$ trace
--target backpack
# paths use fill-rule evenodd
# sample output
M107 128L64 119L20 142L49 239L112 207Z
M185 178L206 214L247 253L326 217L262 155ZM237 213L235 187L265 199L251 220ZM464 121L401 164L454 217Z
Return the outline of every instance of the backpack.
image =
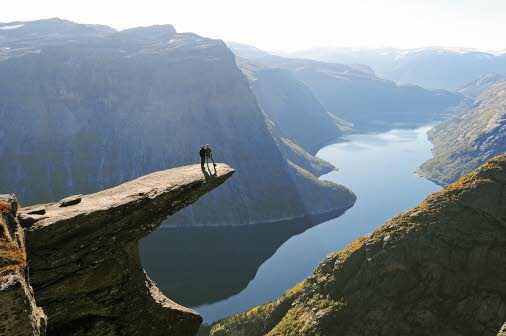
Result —
M201 148L199 152L199 154L202 158L203 157L206 155L206 150L204 146L202 147Z

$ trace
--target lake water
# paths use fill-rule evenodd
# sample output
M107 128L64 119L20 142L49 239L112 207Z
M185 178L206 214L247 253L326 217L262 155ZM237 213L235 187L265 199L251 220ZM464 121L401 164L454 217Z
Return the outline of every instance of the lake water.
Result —
M159 230L147 238L141 246L141 254L146 270L166 295L181 304L190 306L202 315L204 320L208 323L277 298L285 291L312 273L314 269L328 254L341 250L358 237L370 232L400 212L412 208L430 194L440 189L437 185L416 175L414 171L423 162L431 157L431 145L426 136L429 126L408 130L393 130L385 133L351 135L342 142L326 146L318 152L317 156L334 164L339 170L320 177L348 186L358 197L354 206L339 217L314 226L314 223L301 221L276 225L269 224L244 228L200 228L176 231ZM163 260L155 263L149 263L151 253L160 253L160 249L165 249L168 256L177 252L180 257L171 261Z

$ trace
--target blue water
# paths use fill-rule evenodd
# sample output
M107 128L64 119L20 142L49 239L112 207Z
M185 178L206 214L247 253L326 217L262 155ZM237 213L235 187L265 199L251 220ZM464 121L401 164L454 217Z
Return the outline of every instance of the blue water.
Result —
M339 170L320 177L342 184L350 188L358 197L356 204L340 217L323 223L287 240L272 257L262 264L254 278L242 292L221 301L193 308L201 314L206 322L211 322L229 315L246 310L276 298L288 289L312 273L314 269L328 254L341 250L358 237L370 232L398 213L413 207L422 201L425 197L439 189L437 185L416 175L414 171L422 163L431 157L431 145L427 138L426 134L430 127L424 127L412 130L395 130L378 134L362 134L349 136L346 141L326 146L318 152L317 156L334 164Z

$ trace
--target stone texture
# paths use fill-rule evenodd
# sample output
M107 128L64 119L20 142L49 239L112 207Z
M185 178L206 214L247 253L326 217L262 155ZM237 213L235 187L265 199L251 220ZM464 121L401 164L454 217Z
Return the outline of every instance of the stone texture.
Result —
M322 262L310 277L274 301L216 323L212 328L211 335L305 335L388 336L393 335L496 336L506 320L506 154L493 159L457 182L430 196L418 206L395 217L369 235L359 238L344 250L329 256Z
M506 336L506 324L505 322L499 331L497 335L498 336Z
M233 174L234 170L223 164L218 164L216 174L203 173L199 165L182 167L153 173L104 191L82 196L81 203L67 207L60 207L58 203L45 204L46 213L42 215L29 214L35 207L20 208L20 218L25 231L27 246L27 258L31 274L31 281L37 300L48 316L48 335L192 335L196 333L202 320L198 314L173 302L163 295L145 273L141 265L138 253L138 241L157 228L166 217L191 204L204 194L219 186Z
M26 214L33 215L44 215L46 211L45 209L46 208L42 206L40 207L34 207Z
M23 231L16 218L16 214L18 205L16 198L12 195L0 195L0 202L2 205L0 213L0 335L11 336L45 336L46 317L42 309L37 306L32 289L28 282Z
M65 198L60 201L59 204L60 207L65 207L75 205L80 203L82 199L82 195L74 195ZM34 209L30 212L33 213Z

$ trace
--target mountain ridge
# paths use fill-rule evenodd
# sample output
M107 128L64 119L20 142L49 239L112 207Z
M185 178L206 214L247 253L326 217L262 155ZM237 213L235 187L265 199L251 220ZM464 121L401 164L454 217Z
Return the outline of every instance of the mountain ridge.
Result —
M211 327L211 336L231 335L390 335L394 334L433 335L498 335L506 319L506 297L503 284L506 278L504 259L506 236L506 196L503 191L506 185L506 154L494 158L457 182L430 196L416 207L398 215L370 234L359 238L343 250L327 257L316 269L313 274L276 300L217 322Z

